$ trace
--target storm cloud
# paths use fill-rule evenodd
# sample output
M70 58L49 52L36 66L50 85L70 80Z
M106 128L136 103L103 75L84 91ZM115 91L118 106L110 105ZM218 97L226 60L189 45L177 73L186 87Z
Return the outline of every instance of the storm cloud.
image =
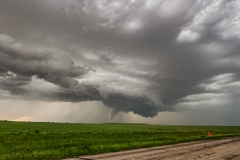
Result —
M238 101L240 93L240 0L199 0L195 1L189 0L162 0L116 1L104 0L100 1L54 0L33 1L21 0L17 1L11 0L1 0L0 5L0 94L7 99L37 100L48 101L81 103L85 101L100 101L104 105L112 109L112 118L120 112L130 112L146 117L153 117L164 111L175 112L189 109L189 106L200 108L202 103L210 108L218 103L226 105L231 111L240 107Z

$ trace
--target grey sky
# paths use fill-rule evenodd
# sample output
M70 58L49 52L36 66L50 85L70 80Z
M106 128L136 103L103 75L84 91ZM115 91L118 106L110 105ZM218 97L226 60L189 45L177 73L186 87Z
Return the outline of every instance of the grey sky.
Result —
M137 122L175 124L199 124L240 125L240 105L239 101L240 91L240 0L234 0L166 0L131 0L122 1L104 0L100 1L54 0L31 1L27 0L0 0L0 106L2 110L0 114L0 119L18 119L22 117L31 117L32 120L41 121L49 120L58 121L85 122ZM58 105L61 112L54 111ZM19 108L23 107L23 112L18 112ZM44 112L48 112L52 116L47 116ZM87 114L88 118L80 118ZM17 102L23 104L18 106Z

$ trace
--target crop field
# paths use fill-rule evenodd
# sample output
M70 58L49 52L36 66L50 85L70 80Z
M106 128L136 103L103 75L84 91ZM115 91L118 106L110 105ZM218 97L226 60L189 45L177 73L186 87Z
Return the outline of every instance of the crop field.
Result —
M68 123L31 122L22 122L0 121L0 160L13 159L57 159L102 153L110 152L147 147L171 144L200 140L212 139L231 136L240 136L240 127L230 126L171 126L142 124L90 124ZM208 137L208 132L212 133L212 137Z

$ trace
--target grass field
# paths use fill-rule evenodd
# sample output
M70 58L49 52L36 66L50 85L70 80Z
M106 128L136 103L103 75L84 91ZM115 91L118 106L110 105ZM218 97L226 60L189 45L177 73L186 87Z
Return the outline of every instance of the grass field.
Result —
M206 126L169 126L140 124L92 124L58 123L26 122L22 122L0 121L0 160L13 159L57 159L70 157L74 157L82 155L88 155L101 153L112 152L123 150L154 146L201 140L240 135L240 127ZM212 137L207 137L207 132L211 132ZM24 153L23 151L27 148L31 149Z

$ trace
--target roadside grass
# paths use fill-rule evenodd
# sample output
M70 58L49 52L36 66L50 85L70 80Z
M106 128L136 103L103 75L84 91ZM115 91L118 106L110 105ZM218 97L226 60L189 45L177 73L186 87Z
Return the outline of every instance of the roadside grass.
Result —
M20 122L0 121L0 160L13 159L57 159L102 153L113 152L124 150L133 149L178 143L219 138L233 136L240 136L240 127L228 126L168 126L158 125L136 124L88 124L66 123ZM22 153L27 148L31 149L33 153ZM212 136L208 137L206 132L211 132Z

